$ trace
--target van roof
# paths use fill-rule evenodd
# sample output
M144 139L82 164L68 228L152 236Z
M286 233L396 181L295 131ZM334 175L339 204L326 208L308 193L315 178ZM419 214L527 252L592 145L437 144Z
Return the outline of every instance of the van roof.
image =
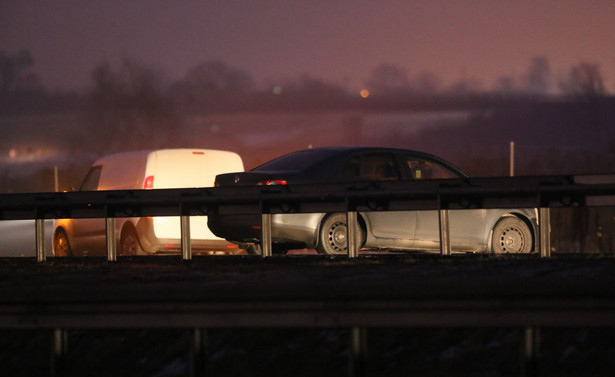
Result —
M187 148L166 148L164 149L141 150L122 152L106 155L96 160L92 165L98 165L102 164L106 161L123 158L145 158L149 155L153 153L161 152L184 151L191 151L199 153L216 152L237 153L223 150L211 149Z

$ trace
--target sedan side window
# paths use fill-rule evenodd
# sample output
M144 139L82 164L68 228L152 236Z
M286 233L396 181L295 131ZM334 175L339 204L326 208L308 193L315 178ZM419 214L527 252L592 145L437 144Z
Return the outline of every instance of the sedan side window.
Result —
M102 166L93 166L89 171L86 176L80 188L80 191L96 191L98 188L101 173L102 169Z
M399 180L399 172L395 163L394 155L380 153L374 154L368 154L351 158L344 167L342 174L344 178L357 179L372 181L395 180Z
M461 178L458 174L454 172L442 165L435 162L421 159L412 158L407 160L407 164L412 174L413 179L419 180L430 179L444 179Z

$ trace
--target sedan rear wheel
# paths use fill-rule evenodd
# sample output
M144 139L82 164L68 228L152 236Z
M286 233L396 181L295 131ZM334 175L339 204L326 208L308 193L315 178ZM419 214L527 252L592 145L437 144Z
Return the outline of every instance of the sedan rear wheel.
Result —
M346 215L341 213L338 213L327 216L321 225L319 233L319 238L317 248L317 252L321 254L348 254L347 229L347 222ZM357 234L357 242L360 248L365 237L362 229L360 225Z
M493 253L528 253L532 252L533 246L533 240L532 233L528 225L522 220L516 217L511 216L509 217L505 217L499 220L493 229L492 248Z
M136 230L132 227L127 227L122 233L120 240L119 254L126 256L132 256L137 255L141 253L141 248Z

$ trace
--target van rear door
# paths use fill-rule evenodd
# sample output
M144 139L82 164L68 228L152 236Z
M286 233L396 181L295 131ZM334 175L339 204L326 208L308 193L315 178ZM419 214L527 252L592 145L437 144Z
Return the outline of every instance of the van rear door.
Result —
M153 189L213 187L216 175L224 173L241 171L245 170L240 156L234 152L202 149L168 149L153 152L153 176ZM180 234L179 218L154 218L154 232L156 237L164 239L180 239ZM208 229L206 216L192 216L191 221L191 238L195 240L201 239L221 240Z

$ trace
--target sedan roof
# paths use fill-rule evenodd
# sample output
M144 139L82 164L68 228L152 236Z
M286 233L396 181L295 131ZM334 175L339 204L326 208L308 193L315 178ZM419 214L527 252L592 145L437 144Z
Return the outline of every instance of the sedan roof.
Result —
M265 163L251 170L254 171L267 171L290 170L302 170L330 157L337 155L342 155L359 152L377 152L400 153L410 154L418 158L423 158L441 163L443 165L449 167L458 172L463 176L468 176L463 170L447 161L435 155L424 152L408 149L384 147L360 146L329 146L300 150L288 153ZM308 154L313 156L313 158L305 158Z

